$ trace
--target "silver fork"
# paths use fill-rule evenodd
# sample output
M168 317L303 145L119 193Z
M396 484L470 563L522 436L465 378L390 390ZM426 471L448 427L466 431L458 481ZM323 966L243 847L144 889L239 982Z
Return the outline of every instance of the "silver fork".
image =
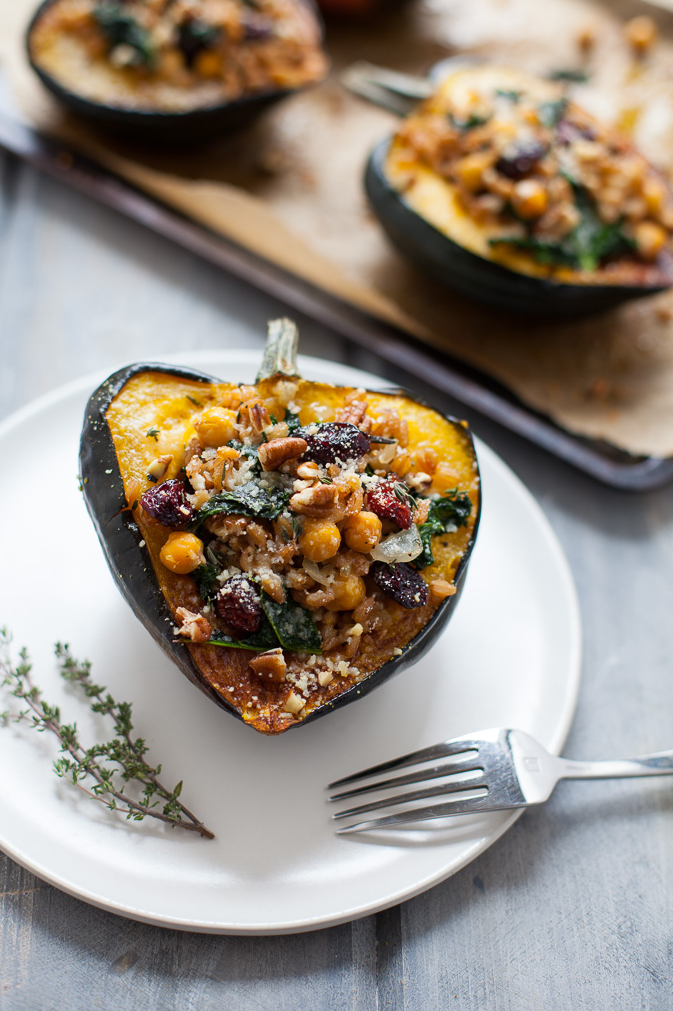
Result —
M495 728L456 738L372 767L331 783L327 789L338 791L329 797L330 801L342 801L377 791L394 791L399 788L439 780L444 781L334 812L333 818L338 820L395 807L402 808L391 814L342 826L337 831L341 834L389 827L450 816L482 813L526 807L546 801L560 779L601 779L667 775L673 774L673 750L626 760L584 762L570 760L552 755L524 731L505 728ZM393 778L387 777L362 785L351 785L410 766L422 766L414 771ZM448 796L447 802L418 807L417 801ZM450 759L445 764L435 764L441 759Z

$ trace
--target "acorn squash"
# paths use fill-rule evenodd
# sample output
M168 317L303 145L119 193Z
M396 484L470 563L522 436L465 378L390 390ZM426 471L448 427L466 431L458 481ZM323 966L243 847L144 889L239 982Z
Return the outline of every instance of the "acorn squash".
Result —
M456 608L477 531L480 508L479 468L467 425L444 416L402 392L361 391L302 380L295 372L296 330L287 320L269 325L271 335L263 368L254 387L233 384L187 369L139 363L114 373L93 394L86 409L80 457L84 498L114 578L138 618L185 675L221 707L263 734L278 734L360 698L415 661L433 644Z
M625 138L606 128L568 99L562 84L537 78L510 68L480 65L461 68L440 80L432 97L403 122L395 137L376 146L366 167L365 186L372 208L395 245L423 269L457 291L479 301L522 312L570 315L604 308L667 288L673 283L671 232L673 228L673 191L661 173L645 161Z
M321 47L322 25L313 0L261 1L253 5L244 0L231 4L209 5L200 0L190 5L147 5L138 0L45 0L35 12L27 31L26 42L30 64L47 89L72 112L100 126L144 140L173 144L202 139L248 122L266 108L299 89L323 79L328 62Z

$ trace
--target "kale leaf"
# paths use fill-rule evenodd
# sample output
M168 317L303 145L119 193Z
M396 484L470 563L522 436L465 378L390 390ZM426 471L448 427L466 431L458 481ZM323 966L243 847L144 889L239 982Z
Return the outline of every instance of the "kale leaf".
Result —
M611 223L603 222L597 215L595 205L586 190L579 186L575 186L576 204L581 216L580 223L567 239L573 249L581 270L595 270L603 259L609 256L616 256L632 251L635 243L624 234L621 220Z
M496 88L495 94L500 97L505 98L510 101L514 103L518 103L521 97L521 92L516 90L510 89L506 89Z
M622 220L607 224L598 217L594 201L583 187L573 183L576 207L580 215L579 224L570 234L555 242L536 238L532 236L521 237L517 236L495 238L488 241L491 246L506 245L531 253L537 263L566 266L586 271L596 270L607 257L624 255L634 249L634 242L624 233Z
M560 81L576 83L583 83L589 80L589 75L584 69L564 68L553 70L548 74L548 79L554 81Z
M119 2L106 2L94 8L93 14L111 50L120 45L129 46L134 52L134 64L152 65L155 58L155 53L152 47L149 33L131 14L124 10L123 4Z
M264 652L278 647L279 641L271 624L264 614L260 630L243 640L237 640L223 632L216 630L208 641L207 645L221 646L242 649L254 652Z
M432 549L432 537L466 525L472 510L472 504L468 495L454 489L445 493L443 498L432 501L427 520L418 527L423 545L423 552L411 563L418 569L424 569L435 561Z
M564 97L557 100L543 103L538 107L538 114L540 121L544 126L551 127L556 127L563 117L565 113L568 103L568 99Z
M310 612L294 601L289 595L284 603L278 603L262 590L261 598L264 611L273 628L279 643L283 648L290 651L317 654L322 652L322 639Z
M284 419L285 422L288 426L289 434L291 435L298 430L302 428L302 425L298 414L294 414L286 409Z
M204 563L195 569L191 574L197 585L201 598L206 601L212 600L216 595L219 588L218 575L218 569L212 565Z
M190 525L191 530L197 530L207 518L217 514L234 515L244 515L257 518L275 519L288 507L290 496L288 492L279 488L264 489L252 481L233 490L222 492L214 496L198 510L195 518Z
M289 596L284 603L277 603L262 590L261 597L264 613L260 629L252 635L242 640L237 640L218 630L213 633L208 644L261 652L280 647L290 652L318 654L322 652L322 643L320 634L309 611L298 604Z
M467 117L456 117L453 113L449 113L448 118L451 124L463 133L480 126L484 125L489 122L490 116L480 116L473 113Z

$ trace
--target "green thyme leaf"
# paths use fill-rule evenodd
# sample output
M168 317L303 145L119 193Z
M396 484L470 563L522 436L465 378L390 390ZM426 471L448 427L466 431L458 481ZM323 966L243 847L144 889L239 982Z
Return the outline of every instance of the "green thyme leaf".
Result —
M170 791L159 779L161 765L151 766L146 757L149 749L144 739L133 735L132 706L127 702L117 702L105 688L92 680L90 662L75 660L67 645L56 644L55 651L61 677L84 693L92 712L110 718L114 728L114 738L86 748L80 740L77 724L63 723L59 707L48 704L32 680L32 669L26 649L20 650L20 663L14 663L10 653L11 637L6 629L0 629L0 683L11 696L26 704L20 711L6 714L11 722L25 722L39 732L53 733L59 742L61 755L53 763L53 771L57 776L83 788L89 795L109 809L125 814L127 820L140 821L147 817L156 818L171 826L194 831L206 838L213 838L213 833L178 800L182 789L182 781ZM127 784L133 784L134 789L127 793Z

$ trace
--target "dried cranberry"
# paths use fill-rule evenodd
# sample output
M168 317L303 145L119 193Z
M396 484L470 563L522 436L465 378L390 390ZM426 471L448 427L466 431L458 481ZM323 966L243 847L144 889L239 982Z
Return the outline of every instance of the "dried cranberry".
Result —
M356 426L350 423L343 422L330 422L319 425L314 434L307 428L300 429L293 434L306 440L308 447L301 459L322 464L326 464L358 459L370 451L371 443L369 437Z
M140 499L141 506L150 516L156 519L165 526L175 529L184 528L194 517L195 511L187 499L186 487L183 481L176 479L171 479L159 484L145 492Z
M539 142L533 141L513 148L507 153L503 154L496 163L496 168L499 173L513 180L520 180L527 176L538 162L546 154L547 146Z
M239 635L251 635L259 630L262 619L262 608L259 593L254 584L247 577L237 574L227 581L220 590L215 599L215 610L218 618Z
M374 513L381 519L386 519L394 521L400 529L407 529L411 526L413 510L412 500L406 486L395 480L388 479L380 481L377 485L367 492L366 501L367 510Z
M392 565L376 561L370 569L370 574L379 588L388 596L407 609L422 607L429 601L429 589L419 572L406 562Z

